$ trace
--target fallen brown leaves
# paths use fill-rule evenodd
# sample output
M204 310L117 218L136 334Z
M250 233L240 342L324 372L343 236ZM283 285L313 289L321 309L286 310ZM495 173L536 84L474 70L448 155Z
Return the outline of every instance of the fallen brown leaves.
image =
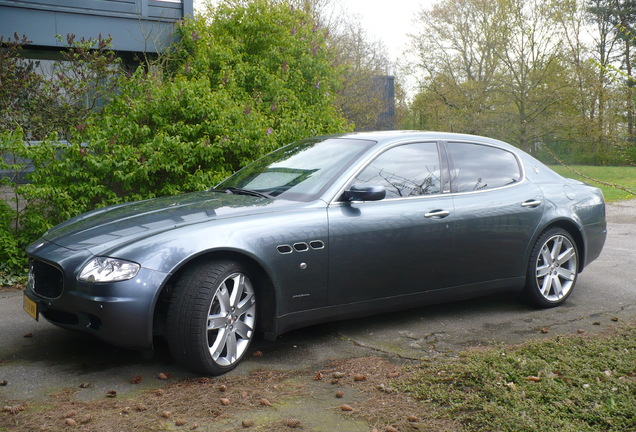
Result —
M163 430L168 427L166 423L176 426L186 426L186 430L196 430L200 425L221 421L229 421L235 416L242 412L272 409L273 403L281 398L298 396L303 389L285 382L292 374L280 372L254 372L243 377L194 379L182 380L166 386L160 389L148 390L131 398L129 395L117 397L118 393L114 390L107 391L105 398L83 403L76 398L79 388L71 389L52 395L45 406L53 408L44 411L40 409L29 412L23 404L7 405L0 414L0 430L17 430L26 432L48 430L59 430L89 424L84 430L107 432L124 430L131 431L142 431ZM19 417L20 428L12 429L18 421L9 419L9 415ZM158 374L159 379L169 379L169 374ZM215 396L219 402L211 404ZM133 385L134 378L128 382Z
M436 419L429 410L426 404L416 401L397 391L392 387L392 382L408 378L408 373L403 372L387 359L379 357L364 357L333 362L327 369L321 371L323 375L332 377L331 385L338 385L341 389L336 392L336 397L346 402L335 407L344 415L362 419L373 426L372 430L380 432L405 431L420 430L419 424L429 432L438 432L459 429L453 421ZM345 393L342 388L351 386L355 391ZM353 394L350 401L350 393Z
M23 404L19 404L17 405L7 405L3 407L2 411L11 414L17 414L25 409L24 405Z
M54 395L43 407L31 410L24 406L16 404L5 407L6 414L0 412L0 430L27 432L69 429L106 432L124 430L135 432L171 429L177 427L184 430L205 430L277 432L294 429L310 432L315 431L310 420L303 418L302 411L298 417L287 417L284 407L288 401L300 398L309 409L313 398L339 401L329 407L329 402L320 409L333 410L330 415L352 417L363 420L378 431L413 431L425 425L428 432L455 430L453 422L438 420L427 414L427 406L390 389L394 381L408 378L408 374L384 358L368 357L334 362L322 370L292 372L260 371L245 376L223 377L202 377L162 383L163 388L147 390L132 396L122 391L118 397L106 397L88 402L80 402L76 396L81 390L76 387ZM157 374L159 380L169 378L168 374ZM135 378L129 380L132 389ZM19 417L20 428L15 429Z

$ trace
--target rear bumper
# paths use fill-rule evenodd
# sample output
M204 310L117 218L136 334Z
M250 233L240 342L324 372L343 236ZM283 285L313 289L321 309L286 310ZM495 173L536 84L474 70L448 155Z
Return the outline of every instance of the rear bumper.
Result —
M605 243L607 235L607 225L605 221L584 226L583 232L584 232L586 243L585 261L584 266L586 266L599 257Z

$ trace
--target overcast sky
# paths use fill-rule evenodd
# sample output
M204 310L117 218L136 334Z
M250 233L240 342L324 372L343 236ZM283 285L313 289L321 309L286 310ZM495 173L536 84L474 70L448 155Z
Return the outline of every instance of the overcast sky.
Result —
M388 1L366 0L339 0L343 8L359 18L360 22L372 40L381 40L386 47L391 60L395 61L400 57L408 42L407 34L414 32L413 20L419 11L424 7L430 7L436 0L392 0ZM195 10L203 4L206 0L194 0Z
M408 33L414 33L415 28L413 20L420 10L433 4L434 0L393 0L386 2L363 0L341 0L342 4L353 14L358 16L363 27L371 38L380 40L386 45L391 61L396 61L402 54L408 43Z

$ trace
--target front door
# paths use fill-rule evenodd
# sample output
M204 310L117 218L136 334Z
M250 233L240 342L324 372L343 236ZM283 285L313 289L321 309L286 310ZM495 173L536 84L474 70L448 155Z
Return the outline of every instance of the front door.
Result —
M448 254L452 246L451 233L454 216L452 198L444 192L444 171L441 167L437 144L433 141L400 145L387 150L376 158L352 180L351 184L385 186L388 195L383 200L364 202L334 202L329 208L329 304L335 305L411 294L444 287L449 270Z

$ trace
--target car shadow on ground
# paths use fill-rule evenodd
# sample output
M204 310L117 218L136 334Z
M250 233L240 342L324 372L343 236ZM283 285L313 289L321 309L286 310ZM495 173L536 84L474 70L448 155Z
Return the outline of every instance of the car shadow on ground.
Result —
M516 295L497 295L477 299L422 307L361 318L311 326L283 334L275 341L267 341L260 337L255 338L247 356L229 376L245 376L256 371L277 371L302 372L322 370L330 364L341 359L381 356L392 362L404 364L438 356L453 356L467 347L478 345L488 345L496 335L511 335L521 340L530 332L540 336L538 329L548 312L531 307L519 301ZM0 381L7 380L10 384L2 388L2 397L6 400L44 399L53 392L75 388L79 399L86 400L103 397L108 392L114 390L121 394L137 390L160 388L179 379L198 376L175 363L165 343L157 343L153 351L137 351L118 348L86 334L61 329L43 321L37 323L26 316L18 315L19 322L12 326L7 340L9 348L0 349ZM575 294L563 307L575 307L577 299ZM143 377L143 385L130 386L136 377ZM167 377L169 382L161 381Z
M278 368L287 365L303 366L314 361L309 354L320 352L337 356L342 350L342 342L355 343L358 336L365 338L370 334L377 337L381 346L383 337L391 337L393 331L409 332L422 331L425 326L430 333L449 331L447 321L459 323L469 320L476 315L494 316L503 312L520 314L537 310L520 302L513 295L499 295L470 300L422 307L361 318L316 325L292 331L282 335L275 341L268 341L259 336L254 340L249 355L255 358L265 357L258 363L265 368L270 360L273 368ZM154 350L144 351L128 350L114 346L84 333L66 330L44 323L39 323L35 331L22 335L10 335L14 338L23 338L14 344L20 347L4 358L3 362L25 362L55 366L74 372L89 371L96 372L114 369L122 366L145 365L179 367L175 365L166 342L158 338L155 342ZM318 355L315 361L321 361L324 355Z

